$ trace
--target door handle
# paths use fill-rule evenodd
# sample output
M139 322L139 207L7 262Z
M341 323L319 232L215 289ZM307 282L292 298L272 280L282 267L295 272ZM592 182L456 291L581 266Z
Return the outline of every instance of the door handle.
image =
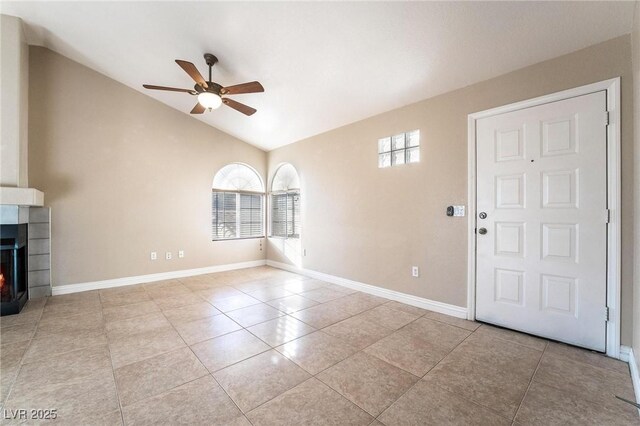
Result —
M478 233L482 235L488 234L487 233L487 229L485 228L479 228Z

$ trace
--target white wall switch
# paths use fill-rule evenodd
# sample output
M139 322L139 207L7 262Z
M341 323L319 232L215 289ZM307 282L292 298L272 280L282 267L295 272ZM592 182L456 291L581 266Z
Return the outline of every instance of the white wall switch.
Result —
M153 260L157 260L157 251L156 253L155 251L150 253L150 259Z
M456 205L458 206L453 206L454 208L454 212L453 216L456 217L464 217L465 215L465 206L463 205Z
M166 252L165 258L167 259L165 260L171 260L172 258L172 253L170 252Z
M185 255L184 250L180 250L178 253L178 257L180 258L184 258Z
M415 277L419 277L419 267L417 266L413 266L412 269L412 276Z

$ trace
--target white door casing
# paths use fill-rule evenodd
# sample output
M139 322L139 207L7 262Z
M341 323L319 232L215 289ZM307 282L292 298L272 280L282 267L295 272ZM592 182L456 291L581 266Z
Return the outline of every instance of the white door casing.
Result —
M477 189L477 229L486 228L486 235L477 234L476 318L483 321L601 351L606 349L607 253L607 92L599 91L594 93L483 118L476 121ZM488 215L484 220L479 217L482 211Z

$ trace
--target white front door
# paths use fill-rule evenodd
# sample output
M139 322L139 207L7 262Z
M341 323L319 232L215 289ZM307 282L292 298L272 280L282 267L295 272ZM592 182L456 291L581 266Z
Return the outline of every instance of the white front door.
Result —
M480 119L476 127L477 180L477 234L476 319L486 322L600 351L605 351L606 332L607 248L607 170L606 91L590 94Z

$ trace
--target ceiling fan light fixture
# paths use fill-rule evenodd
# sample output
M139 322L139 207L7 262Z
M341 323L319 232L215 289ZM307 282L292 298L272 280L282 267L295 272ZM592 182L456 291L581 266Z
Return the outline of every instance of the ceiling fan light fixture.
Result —
M203 92L198 95L198 102L204 107L208 109L216 109L220 107L222 103L222 98L215 93L207 92Z
M219 60L213 55L208 53L203 56L209 68L209 81L205 80L193 63L186 61L176 59L176 63L194 80L196 84L193 89L186 89L145 84L142 86L147 89L178 92L183 92L192 95L197 95L198 102L189 113L191 114L202 114L208 110L217 109L223 104L247 116L251 116L258 110L229 98L222 98L222 95L229 95L264 92L264 89L258 81L249 82L226 87L212 81L212 67Z

